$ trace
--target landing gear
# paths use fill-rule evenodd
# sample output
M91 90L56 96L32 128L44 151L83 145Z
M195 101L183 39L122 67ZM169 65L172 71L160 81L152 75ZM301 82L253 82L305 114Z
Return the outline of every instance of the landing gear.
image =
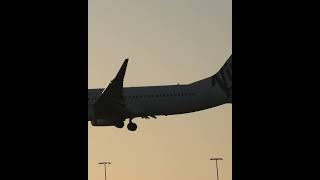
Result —
M129 123L127 126L128 130L131 131L136 131L137 127L138 126L134 123Z
M131 121L133 120L131 119L130 118L129 123L127 126L128 130L131 131L136 131L137 127L137 125Z
M115 127L119 128L120 129L124 127L124 122L122 121L117 121L119 122L115 123Z

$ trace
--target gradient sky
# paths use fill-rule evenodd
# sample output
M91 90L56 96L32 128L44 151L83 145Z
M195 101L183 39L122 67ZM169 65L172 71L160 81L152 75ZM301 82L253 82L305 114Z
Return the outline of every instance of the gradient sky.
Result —
M130 58L124 83L125 87L134 86L180 84L190 83L210 76L217 72L232 53L232 0L226 0L89 0L89 88L104 88L115 76L125 58ZM104 180L103 166L98 165L98 161L111 161L107 174L109 180L192 180L196 179L205 180L211 180L216 179L215 163L208 159L212 157L221 157L225 159L219 162L220 180L232 180L232 105L229 104L203 111L189 114L161 117L147 120L138 118L134 120L138 125L138 130L130 133L126 128L120 129L112 127L93 127L88 123L89 148L88 161L89 180Z

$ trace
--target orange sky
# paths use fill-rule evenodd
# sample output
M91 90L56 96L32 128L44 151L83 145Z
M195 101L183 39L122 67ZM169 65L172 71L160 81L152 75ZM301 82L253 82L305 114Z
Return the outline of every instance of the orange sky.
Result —
M105 87L114 78L125 57L130 59L124 83L124 86L134 86L176 84L190 83L212 75L218 71L232 52L232 0L93 0L89 0L89 88ZM134 120L138 125L138 130L130 133L126 128L120 129L112 127L93 127L88 123L89 137L89 147L88 162L89 180L104 180L103 167L98 165L98 161L111 161L107 174L110 180L123 180L127 179L136 180L176 180L180 179L189 180L193 179L211 180L216 178L215 165L209 158L219 156L225 159L219 163L220 180L232 180L232 137L232 105L224 105L219 107L199 112L182 115L162 117L155 119L147 120L138 118Z

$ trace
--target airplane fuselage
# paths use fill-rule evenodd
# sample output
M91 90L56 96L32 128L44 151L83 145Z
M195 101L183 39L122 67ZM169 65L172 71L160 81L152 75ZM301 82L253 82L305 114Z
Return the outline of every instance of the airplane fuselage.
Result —
M123 93L126 111L125 118L146 117L150 116L169 115L188 113L202 110L214 107L228 102L228 98L220 86L212 84L212 77L193 83L185 85L150 86L142 87L128 87L124 88ZM93 111L93 105L102 93L103 89L88 89L88 118L89 120L94 118Z
M232 103L232 55L221 69L216 74L212 76L193 83L182 85L149 86L139 87L123 87L123 79L128 60L125 61L116 77L109 85L106 89L88 89L88 120L95 126L115 126L119 128L123 127L125 119L129 119L128 129L134 131L136 128L136 124L132 123L132 119L137 117L146 118L156 118L156 116L189 113L203 110L228 103Z

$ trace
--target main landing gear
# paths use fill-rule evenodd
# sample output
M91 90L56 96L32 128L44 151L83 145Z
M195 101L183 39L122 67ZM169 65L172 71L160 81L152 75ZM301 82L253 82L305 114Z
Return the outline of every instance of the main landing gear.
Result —
M124 121L119 121L115 124L115 128L116 127L120 129L124 127Z
M128 124L127 127L129 131L136 131L137 129L137 124L133 123L132 120L133 119L130 119ZM114 126L120 129L123 128L125 123L123 122L125 121L119 121L115 123Z
M137 127L137 125L131 121L133 120L131 119L130 118L129 123L127 126L128 130L131 131L136 131Z

